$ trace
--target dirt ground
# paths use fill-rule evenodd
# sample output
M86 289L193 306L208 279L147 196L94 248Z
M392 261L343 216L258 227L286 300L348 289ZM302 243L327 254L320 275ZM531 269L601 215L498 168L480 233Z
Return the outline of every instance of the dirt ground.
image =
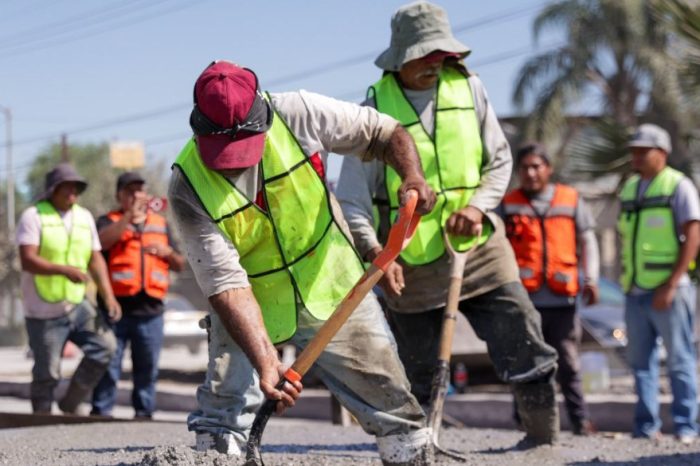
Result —
M194 434L187 432L184 423L107 423L0 430L0 465L121 465L150 466L235 465L243 463L212 452L200 453L193 450ZM668 436L658 443L645 440L631 439L627 434L599 435L592 438L575 437L563 432L560 444L555 447L542 447L527 451L514 451L513 447L522 436L521 432L487 429L446 429L442 435L443 446L468 453L468 463L457 463L442 459L439 464L496 465L524 464L541 466L554 465L700 465L700 441L690 446L681 445ZM331 465L335 466L380 465L374 441L357 427L346 428L313 421L274 419L267 427L263 441L263 455L266 465Z

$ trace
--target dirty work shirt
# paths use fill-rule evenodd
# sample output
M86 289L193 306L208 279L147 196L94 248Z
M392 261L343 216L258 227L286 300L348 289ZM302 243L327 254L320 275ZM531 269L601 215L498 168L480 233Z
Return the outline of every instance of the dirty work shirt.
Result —
M372 110L305 91L291 93L271 94L272 102L277 111L281 113L305 153L310 156L318 155L325 167L329 152L354 155L363 160L370 160L381 155L398 123L392 118ZM199 285L205 296L209 297L232 288L250 287L246 273L239 261L239 254L231 242L221 234L220 230L211 220L182 174L176 168L172 175L169 190L169 196L175 218L176 226L179 230L187 257ZM258 165L230 178L238 189L250 199L255 200L261 188L261 179ZM342 214L333 201L334 213L343 227Z
M410 395L410 386L396 351L396 345L375 297L369 294L320 357L315 368L326 385L353 414L367 432L379 437L416 431L424 421L424 415L415 398ZM271 94L272 105L283 117L305 153L310 156L318 155L324 164L329 152L356 156L364 160L380 157L398 123L394 119L367 108L302 91L297 93ZM247 358L222 325L216 313L211 311L211 320L208 370L205 382L197 390L198 409L189 415L188 424L190 430L217 433L232 433L239 444L245 442L257 409L263 401L256 374ZM240 264L238 252L205 212L192 189L178 169L174 169L169 188L169 198L187 257L202 291L208 297L235 288L250 287L246 272ZM306 344L322 323L301 307L298 311L298 330L291 343L300 348ZM249 199L256 199L260 188L259 166L255 166L230 179ZM344 222L338 205L334 203L334 213L343 226ZM351 344L358 341L357 335L363 335L361 346ZM373 362L381 354L381 363Z
M503 224L495 214L489 212L498 206L507 188L511 176L512 160L509 145L491 105L482 82L477 76L470 76L469 81L481 134L483 149L483 159L480 184L469 201L470 205L487 214L496 228L490 240L476 250L467 261L461 295L462 300L482 294L510 282L519 280L517 268L510 244L505 236ZM344 158L336 194L353 235L357 249L364 258L371 249L384 243L387 238L379 238L373 226L372 213L372 199L386 200L386 189L384 181L384 164L378 160L363 163L356 158ZM446 255L434 263L418 267L411 267L402 263L406 284L401 297L386 296L388 307L397 312L414 313L445 306L449 277L449 259ZM405 95L419 114L423 125L432 136L434 129L434 109L437 87L423 91L404 89ZM375 107L374 99L368 99L364 104Z
M700 221L700 199L696 188L692 181L685 176L679 183L675 191L670 198L670 204L674 219L677 234L679 235L679 242L684 242L683 227L686 223L693 221ZM640 179L637 200L641 201L652 180L650 179ZM678 286L686 285L690 285L691 281L689 276L686 272L678 282ZM629 294L636 295L641 295L649 292L635 286L629 292Z
M597 240L595 234L595 221L589 207L579 195L575 213L575 222L577 237L577 250L581 261L584 284L597 284L599 279L599 252ZM575 297L563 296L554 293L544 284L541 289L528 295L537 309L571 306L575 304ZM532 207L538 215L544 215L550 207L554 194L555 185L549 184L545 189L538 193L527 194ZM496 211L505 220L505 214L501 204Z
M34 274L22 270L21 277L21 288L24 300L26 317L40 319L51 319L64 316L74 308L75 304L67 302L55 303L47 303L39 297L34 281ZM41 222L36 206L31 206L23 212L17 226L16 239L16 245L21 246L28 245L39 246L41 235ZM90 216L90 226L92 234L92 252L100 252L101 246L94 221ZM73 216L72 210L65 212L59 212L67 232L71 232Z

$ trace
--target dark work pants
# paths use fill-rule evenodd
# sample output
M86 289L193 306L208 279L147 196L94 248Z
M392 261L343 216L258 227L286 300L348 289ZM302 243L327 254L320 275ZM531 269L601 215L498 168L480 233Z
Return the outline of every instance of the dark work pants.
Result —
M581 327L579 317L574 306L538 309L542 319L542 329L545 341L557 350L558 356L558 364L557 381L560 385L569 419L574 426L580 425L583 420L588 418L588 412L584 401L580 371L579 347L581 338Z
M538 382L550 385L549 377L556 368L557 354L543 339L539 315L530 301L527 293L520 282L511 282L478 296L460 302L459 309L469 321L478 337L486 342L489 354L498 375L503 381L515 384ZM432 377L436 365L444 308L419 313L409 314L388 311L389 321L396 338L400 357L411 383L411 390L421 404L428 404L430 397Z

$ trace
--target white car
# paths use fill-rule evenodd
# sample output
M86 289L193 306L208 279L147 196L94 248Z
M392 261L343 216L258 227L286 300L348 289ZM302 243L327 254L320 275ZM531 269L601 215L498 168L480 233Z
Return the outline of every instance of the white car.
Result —
M163 347L170 347L183 345L187 347L191 354L195 354L200 351L207 338L207 332L200 326L199 321L208 315L207 311L196 309L192 303L184 297L173 293L168 293L164 300L165 311L164 316L164 334Z

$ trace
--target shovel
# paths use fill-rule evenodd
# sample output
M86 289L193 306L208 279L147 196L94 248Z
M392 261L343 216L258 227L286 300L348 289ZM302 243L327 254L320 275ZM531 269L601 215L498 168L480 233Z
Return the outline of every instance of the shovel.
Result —
M406 193L404 205L399 209L397 221L390 230L386 246L375 259L356 284L348 293L330 317L322 326L300 354L290 368L286 370L282 378L276 387L279 391L288 382L299 381L320 355L326 346L350 316L354 310L382 277L388 267L408 244L419 222L420 216L414 214L418 198L417 192L411 190ZM260 451L261 438L266 425L276 406L278 400L267 399L259 410L253 423L246 447L246 466L264 466Z
M448 291L447 303L444 312L437 365L432 379L430 405L428 415L427 426L432 429L432 441L436 452L460 461L467 461L466 457L459 453L442 448L439 444L439 432L442 422L444 402L447 394L450 372L449 365L451 357L451 350L457 316L460 295L466 261L471 252L477 247L481 236L481 229L479 229L475 243L470 249L464 252L458 252L451 245L447 232L445 232L444 239L445 246L451 258L450 285Z

